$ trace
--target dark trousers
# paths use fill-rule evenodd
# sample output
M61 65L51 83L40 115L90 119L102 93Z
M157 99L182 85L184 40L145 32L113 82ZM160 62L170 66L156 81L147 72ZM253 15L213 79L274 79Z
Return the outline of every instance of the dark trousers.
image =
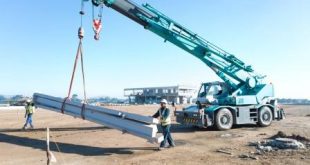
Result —
M170 125L162 126L161 127L163 132L164 140L161 142L160 147L165 147L165 146L168 140L169 145L171 146L175 146L174 142L171 135L170 130L171 125L169 124Z

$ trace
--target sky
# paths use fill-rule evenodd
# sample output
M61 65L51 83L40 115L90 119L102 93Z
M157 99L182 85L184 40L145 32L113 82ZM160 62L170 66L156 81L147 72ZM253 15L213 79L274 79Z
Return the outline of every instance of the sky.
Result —
M183 1L177 0L131 0L138 4L148 3L166 15L191 30L252 66L256 72L267 76L267 81L274 84L276 97L283 98L303 98L310 99L310 45L310 0L302 0L208 0ZM18 1L2 0L0 20L0 94L9 95L19 94L28 95L37 92L64 97L67 93L74 60L78 44L77 31L80 25L80 17L78 13L80 9L80 0L24 1ZM103 8L103 27L100 41L94 41L91 20L91 3L86 3L83 25L85 30L84 47L84 62L86 78L86 85L88 96L102 96L123 97L123 89L134 87L167 86L182 84L198 86L203 82L215 81L220 79L207 66L190 54L169 43L164 43L163 39L149 31L110 8ZM72 92L82 96L82 81L79 67Z

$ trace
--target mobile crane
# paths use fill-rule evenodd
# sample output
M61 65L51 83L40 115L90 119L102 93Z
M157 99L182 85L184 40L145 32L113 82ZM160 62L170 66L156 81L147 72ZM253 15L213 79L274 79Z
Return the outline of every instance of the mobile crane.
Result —
M274 88L272 83L264 83L265 76L255 73L251 66L246 64L235 56L225 51L174 21L148 4L144 4L139 6L129 0L92 0L93 6L102 6L104 5L113 9L124 15L142 26L146 29L152 32L182 49L186 51L200 60L215 72L224 82L214 82L202 83L201 87L198 93L197 104L183 109L183 111L176 111L175 114L179 123L202 127L215 126L221 130L225 130L229 129L235 124L257 124L261 126L269 126L275 119L279 120L284 119L285 115L283 109L279 108L277 101L274 97Z

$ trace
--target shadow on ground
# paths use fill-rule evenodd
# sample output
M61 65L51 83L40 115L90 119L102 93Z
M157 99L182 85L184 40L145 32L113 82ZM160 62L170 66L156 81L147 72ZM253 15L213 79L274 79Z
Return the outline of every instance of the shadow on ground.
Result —
M101 156L115 154L133 154L135 150L152 151L158 150L157 149L157 147L141 147L109 148L99 147L80 145L76 144L62 143L58 142L57 144L61 153L77 154L87 156ZM7 143L21 146L28 147L36 149L40 149L44 151L46 150L46 141L44 140L34 139L26 137L21 137L14 135L9 135L4 133L0 133L0 143ZM50 148L50 150L54 152L59 152L55 143L51 141Z
M195 132L212 131L217 131L221 132L214 126L210 126L206 128L200 128L196 126L185 125L179 124L171 124L171 132L174 133L190 133ZM242 125L235 125L230 129L245 129L250 130L257 131L260 127L254 124L246 124ZM160 132L162 132L161 127L160 129L160 125L158 128ZM223 130L222 132L224 132Z

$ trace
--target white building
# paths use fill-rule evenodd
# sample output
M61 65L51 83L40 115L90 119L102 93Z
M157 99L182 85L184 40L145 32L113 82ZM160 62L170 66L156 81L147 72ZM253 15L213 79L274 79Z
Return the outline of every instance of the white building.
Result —
M196 98L197 92L197 88L195 87L187 86L183 85L180 85L176 86L156 87L136 88L128 88L124 89L124 96L129 98L129 103L132 104L150 104L159 103L161 99L167 99L168 102L171 103L173 102L177 104L189 104L193 103L194 98Z

